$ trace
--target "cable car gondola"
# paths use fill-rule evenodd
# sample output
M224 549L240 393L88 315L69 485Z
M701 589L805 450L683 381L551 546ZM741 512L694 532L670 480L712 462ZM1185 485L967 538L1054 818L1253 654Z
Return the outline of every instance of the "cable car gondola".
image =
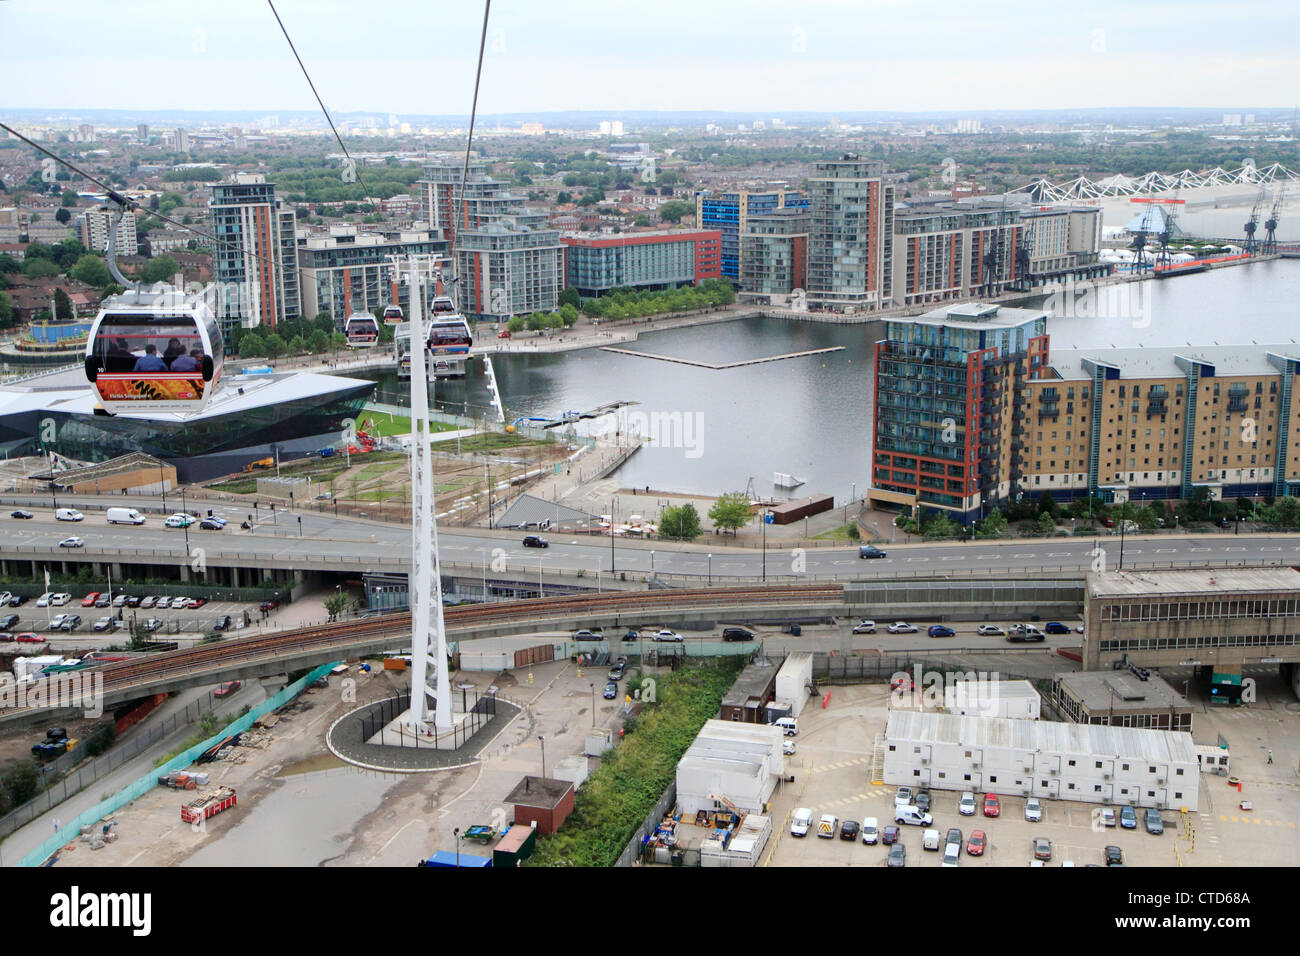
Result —
M383 314L383 320L385 325L393 326L401 324L405 321L403 311L400 305L393 304L386 307Z
M187 295L160 285L153 291L134 290L105 299L89 332L85 357L85 375L94 388L99 404L95 412L104 414L169 412L196 413L204 410L220 382L224 350L220 326L203 293Z
M348 346L352 348L370 348L378 345L379 337L379 325L374 316L366 312L355 312L346 319L344 330Z

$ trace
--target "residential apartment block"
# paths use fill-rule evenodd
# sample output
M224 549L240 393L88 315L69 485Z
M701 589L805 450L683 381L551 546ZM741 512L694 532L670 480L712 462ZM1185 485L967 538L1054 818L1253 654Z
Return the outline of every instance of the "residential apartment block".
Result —
M560 237L565 246L565 287L576 288L583 297L594 297L619 287L632 287L651 290L663 290L687 284L697 285L703 280L720 278L720 233L712 230L625 233L570 233Z
M302 297L305 316L315 316L322 312L331 312L340 328L347 316L355 311L368 311L397 302L409 315L409 287L395 280L392 265L392 256L427 255L446 257L448 243L423 223L416 223L417 228L389 234L359 232L356 226L333 226L327 235L314 235L300 229L297 236L298 254L302 276Z
M117 213L105 207L98 207L84 212L76 218L75 223L78 239L87 250L102 253L107 250L112 220ZM115 250L115 256L129 256L138 254L137 227L135 212L127 210L122 212L117 231Z
M787 190L783 186L760 190L739 190L715 193L707 190L696 193L696 225L701 229L718 231L721 235L721 253L720 266L721 276L735 283L739 283L742 258L749 231L749 217L766 215L780 209L808 209L809 200L799 192Z
M894 227L894 186L884 181L884 163L846 155L837 160L818 162L808 182L810 217L807 298L811 307L841 311L875 310L891 303L893 274L891 239Z
M214 236L219 240L213 250L213 279L219 284L218 311L224 332L236 326L274 328L278 322L301 315L296 236L296 213L275 197L275 185L260 174L236 174L231 181L214 184L209 205Z

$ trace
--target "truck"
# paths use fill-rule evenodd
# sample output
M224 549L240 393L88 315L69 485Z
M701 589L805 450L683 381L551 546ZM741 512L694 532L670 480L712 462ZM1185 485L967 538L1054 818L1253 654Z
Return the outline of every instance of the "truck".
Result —
M225 786L203 792L199 797L181 807L181 818L183 822L192 823L207 819L237 804L237 795L235 789Z

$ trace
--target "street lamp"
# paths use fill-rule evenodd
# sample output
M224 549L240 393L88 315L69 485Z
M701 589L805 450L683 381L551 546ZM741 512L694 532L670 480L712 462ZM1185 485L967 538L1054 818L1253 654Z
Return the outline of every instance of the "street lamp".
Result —
M764 583L766 579L766 547L765 543L766 527L766 514L761 514L760 518L762 545L762 579Z
M708 561L708 573L707 586L711 586L711 561L712 557L711 553L707 555Z
M542 772L542 776L544 779L546 775L545 768L545 762L544 739L544 735L539 735L538 738L541 748Z
M453 831L455 839L456 849L456 865L458 869L460 865L459 860L460 834L460 830L457 826Z
M594 691L594 681L589 684L591 689L592 701L592 724L594 730L596 723L595 717L596 715L596 709Z
M654 564L654 559L655 553L653 549L649 553L650 557L651 571L651 576L653 579L655 571Z
M611 548L611 575L616 572L615 563L614 523L615 518L613 498L611 502L609 531Z

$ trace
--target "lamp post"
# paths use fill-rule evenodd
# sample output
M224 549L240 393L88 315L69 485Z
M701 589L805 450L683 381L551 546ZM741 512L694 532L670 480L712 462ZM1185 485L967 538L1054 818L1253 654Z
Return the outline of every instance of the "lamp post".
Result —
M611 549L611 575L615 574L615 556L614 533L614 522L615 518L614 509L614 503L612 498L610 513L610 524L609 529Z
M651 576L653 578L655 573L654 560L655 553L653 549L648 553L650 554Z
M594 691L594 681L589 684L591 690L592 702L592 724L594 730L596 723L595 717L596 715L596 709Z
M482 586L483 602L487 603L486 566L487 568L486 553L487 553L485 548L479 550L483 556Z
M711 561L712 557L711 553L707 555L708 561L708 571L707 586L711 587Z
M459 869L459 865L460 830L457 826L453 831L455 839L456 849L456 865Z
M544 779L546 775L545 770L545 762L544 739L544 735L539 735L538 738L541 748L542 772L542 776Z
M767 522L765 513L760 518L762 545L762 579L765 584L766 578L766 547L765 542L766 526Z

